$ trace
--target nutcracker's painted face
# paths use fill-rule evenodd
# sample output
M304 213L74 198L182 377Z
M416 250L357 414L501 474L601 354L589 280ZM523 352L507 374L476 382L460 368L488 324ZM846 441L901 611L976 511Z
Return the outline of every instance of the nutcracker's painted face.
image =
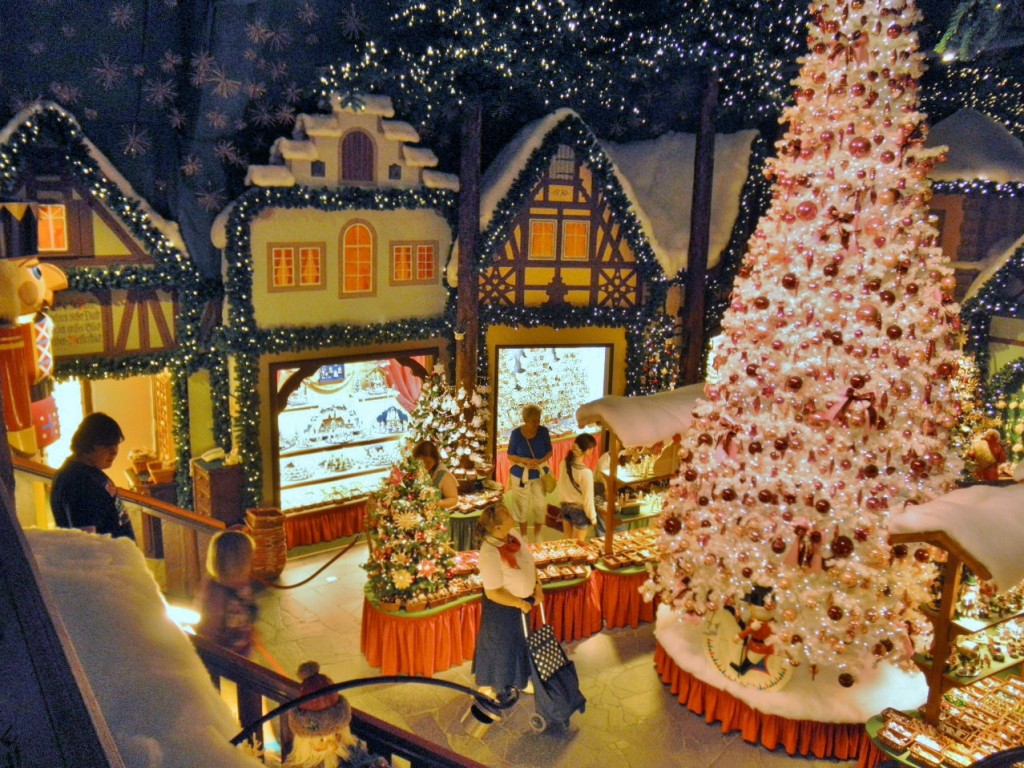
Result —
M60 269L50 264L40 264L36 257L13 260L13 267L19 271L16 277L17 294L20 306L18 314L33 314L44 308L52 305L55 291L66 289L68 285L67 278Z

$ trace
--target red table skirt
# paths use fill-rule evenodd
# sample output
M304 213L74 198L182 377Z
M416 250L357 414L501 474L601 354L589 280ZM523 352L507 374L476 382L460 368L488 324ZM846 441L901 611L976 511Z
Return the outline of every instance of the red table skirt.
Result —
M285 515L285 530L288 548L310 545L345 537L352 536L365 530L364 523L365 502L358 502L345 506L333 507L318 511L289 514Z
M472 659L480 620L482 601L478 599L438 612L422 616L387 613L364 598L361 632L361 649L369 664L381 668L381 675L396 675L403 674L429 676ZM596 579L590 578L578 585L545 591L545 615L559 640L566 642L591 636L601 630L601 602ZM530 624L535 628L540 625L539 609L534 609Z
M779 716L761 713L733 696L701 681L678 667L659 643L655 646L655 666L663 682L667 684L680 703L696 714L703 714L707 723L720 722L722 733L740 730L743 740L749 743L759 743L771 751L782 746L788 754L812 755L817 758L859 759L858 768L870 768L881 761L870 753L881 754L871 742L863 723L823 723L786 719Z
M606 629L613 629L628 626L636 629L641 623L654 621L657 608L657 601L648 603L644 601L639 592L640 586L649 578L646 571L624 575L609 573L595 569L591 579L597 582L601 600L601 613Z

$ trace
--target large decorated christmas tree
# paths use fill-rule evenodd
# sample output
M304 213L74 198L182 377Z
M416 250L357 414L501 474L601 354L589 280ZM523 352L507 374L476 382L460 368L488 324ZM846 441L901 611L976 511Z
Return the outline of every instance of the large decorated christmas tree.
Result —
M782 116L787 128L767 172L773 183L772 202L750 241L723 324L723 338L714 362L717 384L709 384L686 442L690 454L661 520L660 555L651 586L674 611L708 620L721 608L739 609L754 596L769 609L778 653L851 686L865 664L883 658L904 662L926 643L929 625L917 607L928 600L934 570L928 549L887 544L886 522L907 507L948 491L960 468L947 446L956 415L950 386L957 369L959 321L951 269L935 244L937 233L929 220L929 174L941 151L924 148L925 115L918 111L917 84L924 68L913 28L919 17L914 1L830 0L810 4L809 53L801 59L794 104Z
M409 603L425 600L448 580L446 573L452 566L453 554L448 545L447 514L439 508L440 493L432 487L419 461L407 456L392 471L372 497L368 512L368 534L370 542L370 557L365 566L372 592L381 601L394 602L403 600Z

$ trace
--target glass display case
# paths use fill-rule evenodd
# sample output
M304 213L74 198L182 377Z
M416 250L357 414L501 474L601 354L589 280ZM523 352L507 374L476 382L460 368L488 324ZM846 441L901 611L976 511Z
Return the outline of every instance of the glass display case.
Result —
M277 484L282 511L295 511L344 502L364 496L376 489L385 475L398 461L406 443L411 411L419 394L419 380L397 359L383 358L378 360L333 362L315 366L275 368L277 395L287 401L277 417ZM425 367L433 364L430 356L418 356L410 359Z

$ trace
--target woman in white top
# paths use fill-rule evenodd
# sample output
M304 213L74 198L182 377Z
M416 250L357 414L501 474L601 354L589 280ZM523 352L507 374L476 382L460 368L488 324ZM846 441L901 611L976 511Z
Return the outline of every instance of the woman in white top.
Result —
M564 470L556 485L562 512L562 523L564 535L578 541L585 540L588 527L596 522L596 515L593 472L586 466L585 462L596 448L596 439L590 434L582 433L575 438L573 447L565 459Z
M478 687L492 695L513 687L529 694L530 660L521 617L529 614L534 605L543 603L543 594L532 555L520 534L514 530L516 522L503 505L483 510L477 527L482 539L478 566L484 590L481 620L473 663L473 667Z

